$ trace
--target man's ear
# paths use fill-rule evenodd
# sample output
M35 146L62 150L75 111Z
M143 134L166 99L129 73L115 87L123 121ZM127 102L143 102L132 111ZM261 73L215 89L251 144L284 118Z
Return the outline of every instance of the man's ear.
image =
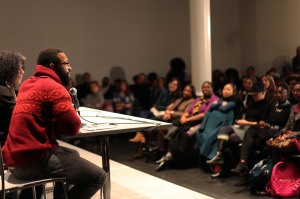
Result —
M49 66L50 69L53 70L54 70L55 65L52 63L50 63Z

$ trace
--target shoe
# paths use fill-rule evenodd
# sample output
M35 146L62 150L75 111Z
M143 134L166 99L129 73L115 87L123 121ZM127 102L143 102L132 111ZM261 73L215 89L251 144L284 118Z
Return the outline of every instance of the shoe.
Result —
M156 164L160 164L161 162L165 161L165 156L162 156L161 159L160 159L155 162Z
M140 143L139 143L138 147L138 151L137 152L134 156L135 159L143 158L144 156L144 149L145 151L144 146L146 144Z
M231 170L232 173L237 174L241 174L239 173L246 174L247 174L249 170L249 169L246 162L240 162L237 166L236 168L232 169Z
M267 191L263 190L259 191L256 191L256 194L261 195L267 195L269 193ZM298 195L298 197L299 197L299 196Z
M206 163L208 165L217 165L215 164L223 165L224 163L224 159L221 151L217 151L216 155L210 160L207 160Z
M156 172L158 172L162 171L166 169L169 162L170 161L165 160L163 161L162 161L156 169Z
M129 138L129 142L135 142L146 143L146 140L143 133L141 132L137 132L134 138L130 139Z
M221 170L216 173L211 175L211 178L216 179L216 178L220 178L224 177L224 173L223 170Z

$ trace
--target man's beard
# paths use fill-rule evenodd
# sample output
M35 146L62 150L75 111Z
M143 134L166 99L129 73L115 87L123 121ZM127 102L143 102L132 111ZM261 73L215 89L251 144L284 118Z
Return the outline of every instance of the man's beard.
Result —
M60 79L63 86L69 86L70 82L70 78L68 74L68 73L63 70L63 67L59 66L57 68L56 66L55 72L58 76Z

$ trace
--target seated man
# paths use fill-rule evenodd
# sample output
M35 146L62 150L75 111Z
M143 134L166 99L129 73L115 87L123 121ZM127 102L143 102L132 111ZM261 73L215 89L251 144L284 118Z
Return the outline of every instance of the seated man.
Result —
M78 156L78 154L68 148L60 147L56 141L55 134L63 134L73 136L77 134L81 126L81 122L72 105L71 97L63 85L69 84L70 73L72 69L68 59L62 50L49 48L42 51L39 55L37 62L36 71L33 76L24 82L20 88L16 104L13 113L10 127L6 143L3 147L3 157L6 164L12 171L15 176L24 180L33 180L52 177L66 177L68 184L74 185L69 192L69 197L81 199L86 198L90 198L105 184L106 175L105 171L101 168ZM63 198L63 192L62 185L58 183L54 189L54 198Z

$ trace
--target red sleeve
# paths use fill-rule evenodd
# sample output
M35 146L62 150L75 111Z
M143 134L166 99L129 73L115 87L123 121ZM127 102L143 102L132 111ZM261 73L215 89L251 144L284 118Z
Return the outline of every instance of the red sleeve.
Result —
M58 133L60 133L68 135L75 135L78 133L81 126L81 121L74 108L72 105L72 101L70 96L66 89L64 88L57 90L53 90L53 91L49 93L49 100L52 104L52 112L57 129Z

